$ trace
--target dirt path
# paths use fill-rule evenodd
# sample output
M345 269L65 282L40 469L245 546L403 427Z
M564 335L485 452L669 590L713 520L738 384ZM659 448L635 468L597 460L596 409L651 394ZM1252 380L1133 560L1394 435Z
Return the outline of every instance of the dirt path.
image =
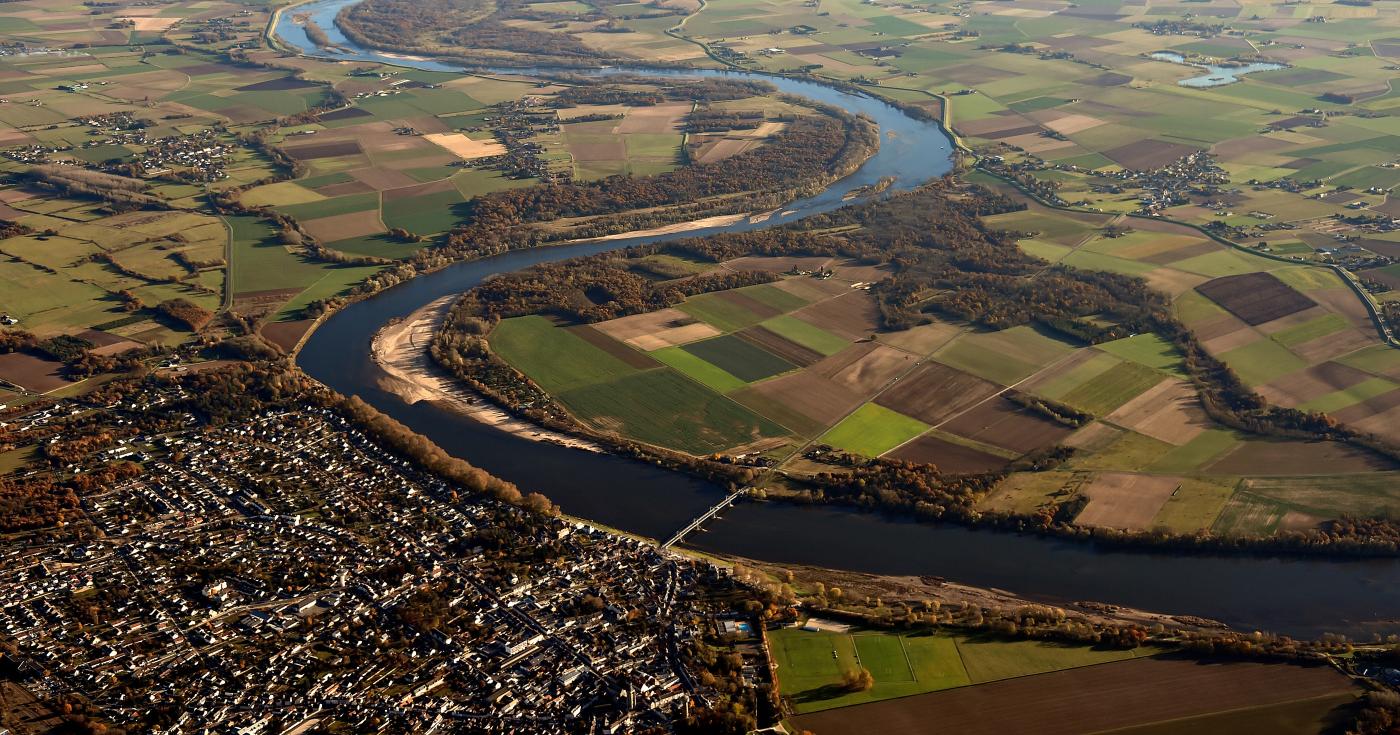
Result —
M377 333L371 345L372 359L387 373L380 381L380 387L398 396L410 404L422 401L432 401L503 431L534 441L548 442L590 451L603 452L602 448L591 442L540 427L511 415L450 376L432 361L429 350L433 335L456 296L450 295L438 299L420 308L402 321L388 325Z

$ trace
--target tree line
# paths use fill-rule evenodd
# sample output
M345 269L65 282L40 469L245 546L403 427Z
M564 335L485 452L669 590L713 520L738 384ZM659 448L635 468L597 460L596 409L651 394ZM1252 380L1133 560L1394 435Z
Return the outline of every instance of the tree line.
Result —
M169 205L158 197L143 193L149 186L146 181L88 169L73 165L43 164L28 169L26 175L34 186L73 195L101 199L120 209L168 209Z
M555 94L548 104L557 108L568 108L583 105L607 105L652 106L668 101L683 101L706 102L735 100L772 94L775 90L772 84L763 81L734 79L687 79L675 82L648 77L623 75L610 78L607 84L586 78L563 76L560 81L572 85ZM763 112L756 112L759 118L763 118Z

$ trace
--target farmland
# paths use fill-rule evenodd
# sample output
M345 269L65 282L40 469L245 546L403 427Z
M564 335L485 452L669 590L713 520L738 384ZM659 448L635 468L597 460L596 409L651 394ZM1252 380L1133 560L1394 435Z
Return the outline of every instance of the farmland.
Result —
M155 11L117 3L91 8L16 1L0 20L0 37L18 44L49 44L63 51L7 54L0 61L0 175L0 217L23 229L0 242L0 284L11 284L2 307L21 327L43 337L84 333L125 347L181 344L193 336L182 325L161 318L157 305L178 298L229 316L208 325L217 335L245 322L283 350L294 348L321 307L397 261L402 261L462 223L465 203L486 193L534 185L545 179L657 174L685 165L684 129L692 102L614 107L598 123L596 104L554 108L551 89L527 78L435 73L371 65L355 67L284 55L260 46L270 10L220 2L176 2ZM94 199L36 188L17 178L42 163L68 163L136 176L138 190L158 205L135 213ZM802 107L761 95L724 101L724 109L765 116L786 115ZM747 135L743 151L761 146L784 126L777 121ZM510 128L514 149L497 139L502 126ZM522 162L502 163L522 150L533 151ZM551 119L521 123L540 111Z
M1123 530L1254 535L1306 528L1345 514L1386 514L1400 508L1400 499L1385 493L1359 496L1319 488L1392 481L1400 474L1390 461L1342 445L1267 439L1224 427L1207 416L1173 346L1149 333L1088 346L1031 325L992 332L941 319L904 332L876 329L862 272L835 259L804 263L831 276L787 275L773 283L696 295L667 309L601 322L589 328L611 341L605 350L570 337L572 328L546 326L533 332L526 349L516 340L525 324L548 325L540 316L506 320L490 338L494 349L592 427L686 452L759 449L791 478L831 469L819 456L824 447L866 457L882 456L936 466L951 474L999 472L1015 461L1059 445L1075 449L1060 473L1013 474L978 503L980 509L1030 514L1076 502L1075 524ZM1250 294L1273 293L1291 306L1253 327L1210 299L1222 291L1211 287L1181 291L1182 315L1204 327L1205 343L1245 377L1317 373L1331 390L1294 388L1309 404L1355 412L1368 404L1384 410L1396 384L1378 374L1332 361L1309 367L1307 358L1290 350L1345 330L1362 334L1344 309L1295 290L1289 283L1328 284L1301 266L1282 267L1263 260ZM615 356L650 357L691 384L685 414L700 417L695 401L704 393L762 419L745 424L726 413L707 441L643 425L620 408L629 402L665 413L653 386L633 378L605 382L637 370ZM583 381L639 394L602 405L596 397L584 401L560 371L605 372ZM1015 394L1037 396L1085 413L1092 421L1071 427L1010 398ZM1282 355L1217 342L1215 327L1270 330L1279 319L1294 325L1272 330L1258 343ZM745 257L716 267L771 272L786 260ZM1086 223L1045 212L1039 225L1070 232ZM1318 488L1302 503L1295 494L1261 494L1254 487L1281 487ZM1355 360L1368 367L1391 365L1363 350ZM1273 315L1268 299L1254 299ZM597 353L576 356L579 345Z
M1022 731L1069 734L1105 731L1144 732L1228 732L1261 731L1304 734L1320 732L1329 718L1356 698L1347 678L1326 667L1270 666L1252 663L1204 663L1170 658L1147 658L1085 666L869 704L838 708L792 718L797 727L828 733L889 732L921 732L931 725L963 733L994 733Z
M769 640L778 669L782 690L797 712L802 714L865 703L1156 654L1156 649L1113 650L1025 641L1008 641L933 632L903 634L863 629L840 631L786 628L770 632ZM862 692L846 692L841 689L842 675L859 667L867 668L874 676L874 686Z
M845 1L819 7L792 3L773 6L746 0L720 0L687 18L683 31L735 66L766 70L804 69L821 77L858 81L872 91L940 114L975 152L994 158L992 170L1014 170L1057 202L1107 214L1144 213L1214 228L1241 246L1293 260L1342 264L1377 282L1398 284L1388 263L1396 252L1396 233L1385 225L1395 214L1396 98L1389 85L1400 21L1392 12L1349 10L1344 4L1325 2L1259 6L1261 12L1214 8L1199 17L1171 4L1109 4L1092 12L1060 3L1032 8L979 4L974 11L946 2L913 6ZM1137 273L1152 270L1139 259L1086 243L1072 221L1026 213L1005 218L1040 236L1026 246L1068 264ZM1258 271L1235 253L1201 251L1202 244L1131 235L1120 242L1156 250L1149 262L1174 265L1186 275L1216 278ZM1230 84L1199 86L1181 84L1201 70L1152 57L1165 50L1196 64L1236 59L1277 63L1285 68L1245 75ZM1191 28L1171 25L1184 17L1198 24ZM1376 296L1382 302L1397 298L1388 289Z
M491 334L491 343L497 354L559 398L564 405L602 429L617 431L640 440L695 453L712 452L786 434L785 429L713 391L730 386L723 381L733 380L736 387L745 384L703 358L674 348L668 361L663 350L657 363L597 330L586 340L571 329L561 328L536 315L502 321ZM618 359L617 352L630 353L644 361L639 368L636 359Z
M81 48L61 53L7 55L0 63L7 80L0 108L1 170L10 176L1 194L4 219L32 232L0 240L0 279L15 286L4 300L5 310L20 326L40 336L77 335L110 354L145 345L175 345L190 339L187 327L162 318L155 306L179 298L212 312L228 307L254 319L295 314L309 302L336 294L379 269L335 266L285 247L249 217L222 217L205 205L203 194L233 190L276 174L276 165L261 151L244 145L239 136L286 115L300 114L326 101L330 87L280 69L231 64L221 53L241 40L256 39L265 11L249 11L246 30L212 42L201 36L210 20L238 13L240 7L218 3L176 3L157 16L138 10L130 22L112 20L125 9L117 4L98 10L64 10L31 2L9 4L7 32L18 32L26 43L78 44ZM98 200L30 187L12 176L44 160L121 167L127 172L146 172L143 195L162 202L159 208L133 212ZM266 195L281 201L307 201L286 188ZM163 40L176 44L148 54L138 45Z

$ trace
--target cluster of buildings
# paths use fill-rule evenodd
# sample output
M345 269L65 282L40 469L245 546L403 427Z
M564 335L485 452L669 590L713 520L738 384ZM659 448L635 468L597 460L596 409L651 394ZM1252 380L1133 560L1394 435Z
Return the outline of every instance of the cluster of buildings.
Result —
M717 695L713 680L690 655L703 640L720 640L736 584L721 570L580 523L532 514L505 503L473 496L382 448L331 409L271 410L248 420L211 427L182 412L157 433L130 434L71 469L116 461L141 462L141 475L82 497L82 513L45 544L13 539L0 545L0 637L14 645L3 664L19 670L23 685L46 702L81 701L88 711L132 732L273 733L329 728L357 732L664 732ZM111 410L132 416L187 399L176 386L169 395L137 394Z
M111 145L136 147L134 158L139 167L127 173L149 176L172 175L186 181L211 182L226 179L228 162L236 149L224 134L209 127L190 134L153 138L147 132L148 121L138 119L125 111L106 115L75 119L75 122L92 127L93 138L82 143L81 148L88 149ZM39 143L6 149L2 154L7 158L23 163L36 165L51 162L55 155L75 150L72 145Z
M474 165L500 170L513 178L537 178L543 182L566 182L572 178L572 166L553 166L544 156L546 150L538 141L540 136L555 135L561 131L556 110L540 108L544 98L531 95L497 104L493 115L482 120L495 131L497 138L507 147L507 154L474 160Z
M50 162L50 155L73 150L72 146L64 144L49 144L37 143L6 149L2 154L7 158L22 163L34 165Z
M1161 167L1144 169L1123 168L1112 171L1089 171L1072 164L1050 163L1029 154L1012 163L997 155L984 156L978 164L1000 174L1012 176L1037 189L1037 193L1056 205L1084 205L1088 202L1069 202L1061 197L1051 183L1026 176L1032 171L1059 170L1091 175L1095 178L1090 189L1102 193L1121 194L1131 191L1137 195L1139 207L1134 214L1159 215L1169 208L1197 201L1213 208L1222 197L1228 198L1229 174L1217 164L1214 155L1203 151L1193 151Z
M235 148L225 140L223 134L211 129L204 129L189 135L172 136L145 141L143 149L137 157L146 174L152 176L173 172L183 179L204 182L218 181L229 177L226 168ZM137 132L129 134L141 135Z

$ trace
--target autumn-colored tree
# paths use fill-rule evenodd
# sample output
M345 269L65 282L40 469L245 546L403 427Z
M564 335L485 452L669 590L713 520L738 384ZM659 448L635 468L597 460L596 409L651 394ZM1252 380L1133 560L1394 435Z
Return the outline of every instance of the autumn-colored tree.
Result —
M873 687L874 683L873 675L867 668L862 667L857 670L849 670L844 673L842 677L842 688L850 692L858 692L867 691Z

